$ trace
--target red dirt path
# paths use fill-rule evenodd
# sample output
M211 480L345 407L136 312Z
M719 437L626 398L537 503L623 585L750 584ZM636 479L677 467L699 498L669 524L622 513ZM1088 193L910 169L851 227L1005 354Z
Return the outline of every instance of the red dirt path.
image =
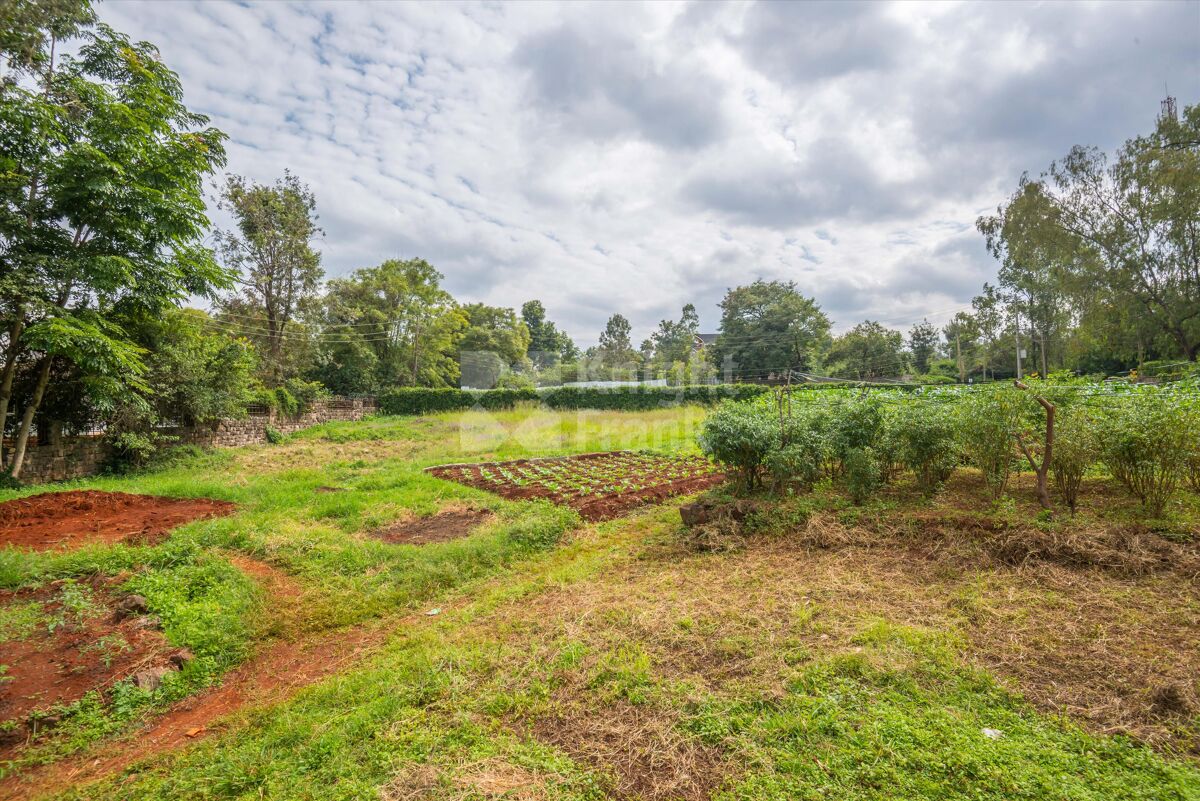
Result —
M90 543L153 543L162 540L171 529L193 520L230 514L237 508L233 503L203 498L184 499L87 490L45 493L0 503L0 546L9 545L37 550L78 547Z

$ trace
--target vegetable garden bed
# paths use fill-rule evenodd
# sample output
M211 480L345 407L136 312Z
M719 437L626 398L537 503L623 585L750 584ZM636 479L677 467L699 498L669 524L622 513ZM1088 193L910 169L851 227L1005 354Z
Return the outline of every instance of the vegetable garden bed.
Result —
M438 477L493 492L505 498L519 500L544 499L576 509L584 519L591 521L615 518L640 505L662 501L669 497L697 492L720 483L725 477L716 465L701 456L677 457L625 451L552 458L526 459L503 462L445 465L427 468L428 472Z

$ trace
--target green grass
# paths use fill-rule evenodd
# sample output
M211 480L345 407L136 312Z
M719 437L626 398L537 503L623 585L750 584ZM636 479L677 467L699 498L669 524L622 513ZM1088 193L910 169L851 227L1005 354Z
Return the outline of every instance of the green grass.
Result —
M276 706L240 713L217 734L118 775L55 797L84 799L479 799L523 797L577 801L615 797L624 767L588 756L588 732L577 733L578 748L556 747L537 735L536 723L562 718L623 724L616 710L629 709L642 724L628 727L628 744L670 764L675 746L705 749L721 763L711 786L713 799L1200 799L1200 773L1194 759L1168 755L1037 712L1015 689L974 666L957 609L1006 592L983 576L946 595L947 614L920 628L889 612L846 611L814 575L790 571L782 600L763 588L781 586L772 555L685 555L677 550L678 515L670 505L584 528L572 511L542 503L516 503L423 474L426 465L631 448L692 454L700 409L556 414L522 409L330 424L292 435L284 443L187 457L160 472L82 482L73 486L157 494L216 497L240 504L234 516L189 524L155 547L102 546L66 554L0 553L0 587L31 585L54 578L129 571L128 589L145 594L173 643L190 646L199 658L151 698L121 689L111 705L85 698L70 721L24 761L49 761L128 728L131 721L220 677L266 637L311 633L438 604L444 613L397 625L393 639L374 656ZM403 516L463 503L492 509L494 520L467 539L419 547L387 544L363 534ZM285 617L226 559L229 550L252 555L288 572L304 589L303 601ZM854 526L861 511L827 498L797 504L758 524L774 543L814 513L841 514ZM32 610L10 605L0 615L0 636L15 637L43 622ZM317 493L319 486L345 487L346 492Z

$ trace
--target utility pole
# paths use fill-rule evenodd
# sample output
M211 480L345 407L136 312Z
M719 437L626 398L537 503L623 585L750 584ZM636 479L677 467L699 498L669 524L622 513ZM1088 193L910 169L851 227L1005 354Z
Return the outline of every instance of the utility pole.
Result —
M1020 380L1023 378L1022 364L1022 354L1020 332L1020 320L1019 309L1015 312L1015 330L1016 352L1016 365L1017 379Z
M958 370L960 378L960 383L966 383L966 377L961 348L960 333L956 330L955 336L956 352L956 358Z

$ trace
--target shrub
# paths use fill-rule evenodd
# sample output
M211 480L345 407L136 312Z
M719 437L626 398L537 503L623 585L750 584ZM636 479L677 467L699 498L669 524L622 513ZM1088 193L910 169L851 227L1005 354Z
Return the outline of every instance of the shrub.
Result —
M904 410L904 416L898 420L895 428L903 464L914 472L918 486L926 493L933 493L950 477L959 460L959 451L955 422L945 409L931 403L917 403Z
M1059 406L1056 416L1055 435L1050 469L1057 492L1071 510L1075 511L1080 485L1087 470L1098 458L1099 443L1096 426L1086 407Z
M825 461L825 449L820 441L813 443L793 443L770 452L764 460L765 467L770 475L775 489L780 491L793 484L809 491L821 477Z
M876 455L870 447L854 449L848 452L843 459L843 467L846 484L854 504L862 504L878 489L881 483L881 474Z
M271 444L280 444L284 441L285 437L279 430L272 426L268 426L264 429L264 433L266 441Z
M1161 515L1187 469L1188 455L1192 447L1189 414L1172 392L1142 387L1110 406L1101 423L1101 458L1112 475L1140 500L1144 508L1155 516Z
M850 453L873 446L879 441L884 425L883 404L877 397L870 395L863 397L857 397L840 404L830 406L829 437L829 444L834 457L843 462Z
M495 410L513 408L520 402L539 401L553 409L649 410L682 403L712 405L725 400L748 400L765 394L769 389L756 385L702 385L690 387L570 387L499 389L483 391L470 391L453 388L431 388L405 387L386 390L378 396L380 412L391 415L416 415L470 409L477 405L484 409Z
M969 462L979 469L993 498L998 500L1005 492L1014 466L1014 434L1020 423L1023 399L1015 388L998 387L972 391L964 396L958 404L956 422L959 438Z
M766 411L751 404L732 402L725 402L705 419L700 439L700 444L704 452L736 471L743 487L749 491L761 483L760 471L767 456L779 446L779 431L777 423Z

